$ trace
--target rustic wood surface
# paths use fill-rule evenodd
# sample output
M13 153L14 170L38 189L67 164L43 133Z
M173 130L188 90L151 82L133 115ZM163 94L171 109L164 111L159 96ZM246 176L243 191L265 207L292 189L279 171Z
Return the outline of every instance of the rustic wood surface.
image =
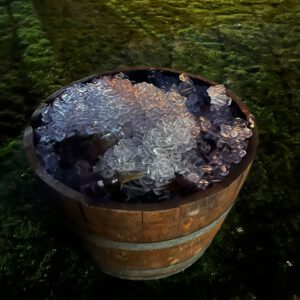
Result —
M105 248L88 241L85 243L88 250L99 262L105 265L110 265L115 268L134 270L151 269L160 268L179 263L180 262L192 257L196 255L209 244L219 229L222 223L220 222L207 232L188 242L167 248L157 249L151 249L151 243L149 243L149 250L128 250L112 248Z

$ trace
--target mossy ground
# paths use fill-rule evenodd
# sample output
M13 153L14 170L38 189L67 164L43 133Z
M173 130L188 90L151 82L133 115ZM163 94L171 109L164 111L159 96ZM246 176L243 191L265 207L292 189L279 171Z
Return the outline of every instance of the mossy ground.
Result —
M178 1L172 0L116 0L56 1L50 0L20 1L0 0L0 137L2 144L0 150L0 299L24 298L29 299L92 299L108 292L111 299L129 297L133 299L168 298L174 292L181 297L193 299L291 299L292 295L300 295L299 251L300 247L299 132L300 80L299 55L300 4L295 0ZM261 140L257 158L237 203L205 256L183 273L160 281L144 282L129 282L112 278L101 273L86 257L65 231L57 230L59 216L43 202L35 177L29 169L22 147L20 135L33 109L41 99L62 85L92 73L132 65L165 66L192 72L223 83L233 90L246 102L257 119Z

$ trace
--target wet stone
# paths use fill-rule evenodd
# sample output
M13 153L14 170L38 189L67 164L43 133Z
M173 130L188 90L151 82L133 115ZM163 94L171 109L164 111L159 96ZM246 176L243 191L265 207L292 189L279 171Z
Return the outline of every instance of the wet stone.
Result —
M246 120L241 117L223 85L209 87L195 82L185 74L175 77L164 75L162 71L151 70L148 76L148 82L131 82L124 73L92 79L92 82L75 84L65 89L52 103L45 107L41 114L41 121L35 132L37 139L36 152L47 172L71 187L93 198L94 201L165 201L174 197L188 195L222 180L247 153L247 140L252 136L253 116Z

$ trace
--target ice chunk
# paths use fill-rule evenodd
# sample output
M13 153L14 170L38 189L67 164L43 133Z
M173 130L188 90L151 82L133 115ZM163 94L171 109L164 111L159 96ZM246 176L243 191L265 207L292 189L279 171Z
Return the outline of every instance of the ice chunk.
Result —
M215 85L217 86L212 86L208 88L207 92L211 100L210 105L211 103L211 110L217 110L224 106L232 104L231 103L232 99L226 95L226 89L224 85Z

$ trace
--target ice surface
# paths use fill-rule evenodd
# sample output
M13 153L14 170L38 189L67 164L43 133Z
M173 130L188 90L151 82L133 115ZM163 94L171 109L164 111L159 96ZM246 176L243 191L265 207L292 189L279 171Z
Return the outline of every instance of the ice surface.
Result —
M91 141L74 144L74 148L83 149L89 143L97 144L114 140L102 154L88 161L81 157L82 150L73 153L77 162L67 172L81 176L94 172L106 179L113 178L119 174L142 173L141 179L137 179L131 184L124 184L124 189L130 194L139 194L142 190L146 192L152 190L154 194L166 198L171 194L167 190L167 186L179 173L200 189L205 189L212 183L219 181L230 172L232 165L239 163L246 154L247 141L253 133L245 120L235 116L231 107L231 98L227 96L225 87L221 85L206 87L195 84L186 74L181 74L177 80L171 77L164 76L160 73L152 72L148 79L159 84L144 83L133 83L122 73L113 76L104 76L84 84L75 84L67 88L48 106L42 112L42 123L35 131L38 137L37 152L48 172L55 176L65 159L57 153L55 146L73 137L87 138Z

